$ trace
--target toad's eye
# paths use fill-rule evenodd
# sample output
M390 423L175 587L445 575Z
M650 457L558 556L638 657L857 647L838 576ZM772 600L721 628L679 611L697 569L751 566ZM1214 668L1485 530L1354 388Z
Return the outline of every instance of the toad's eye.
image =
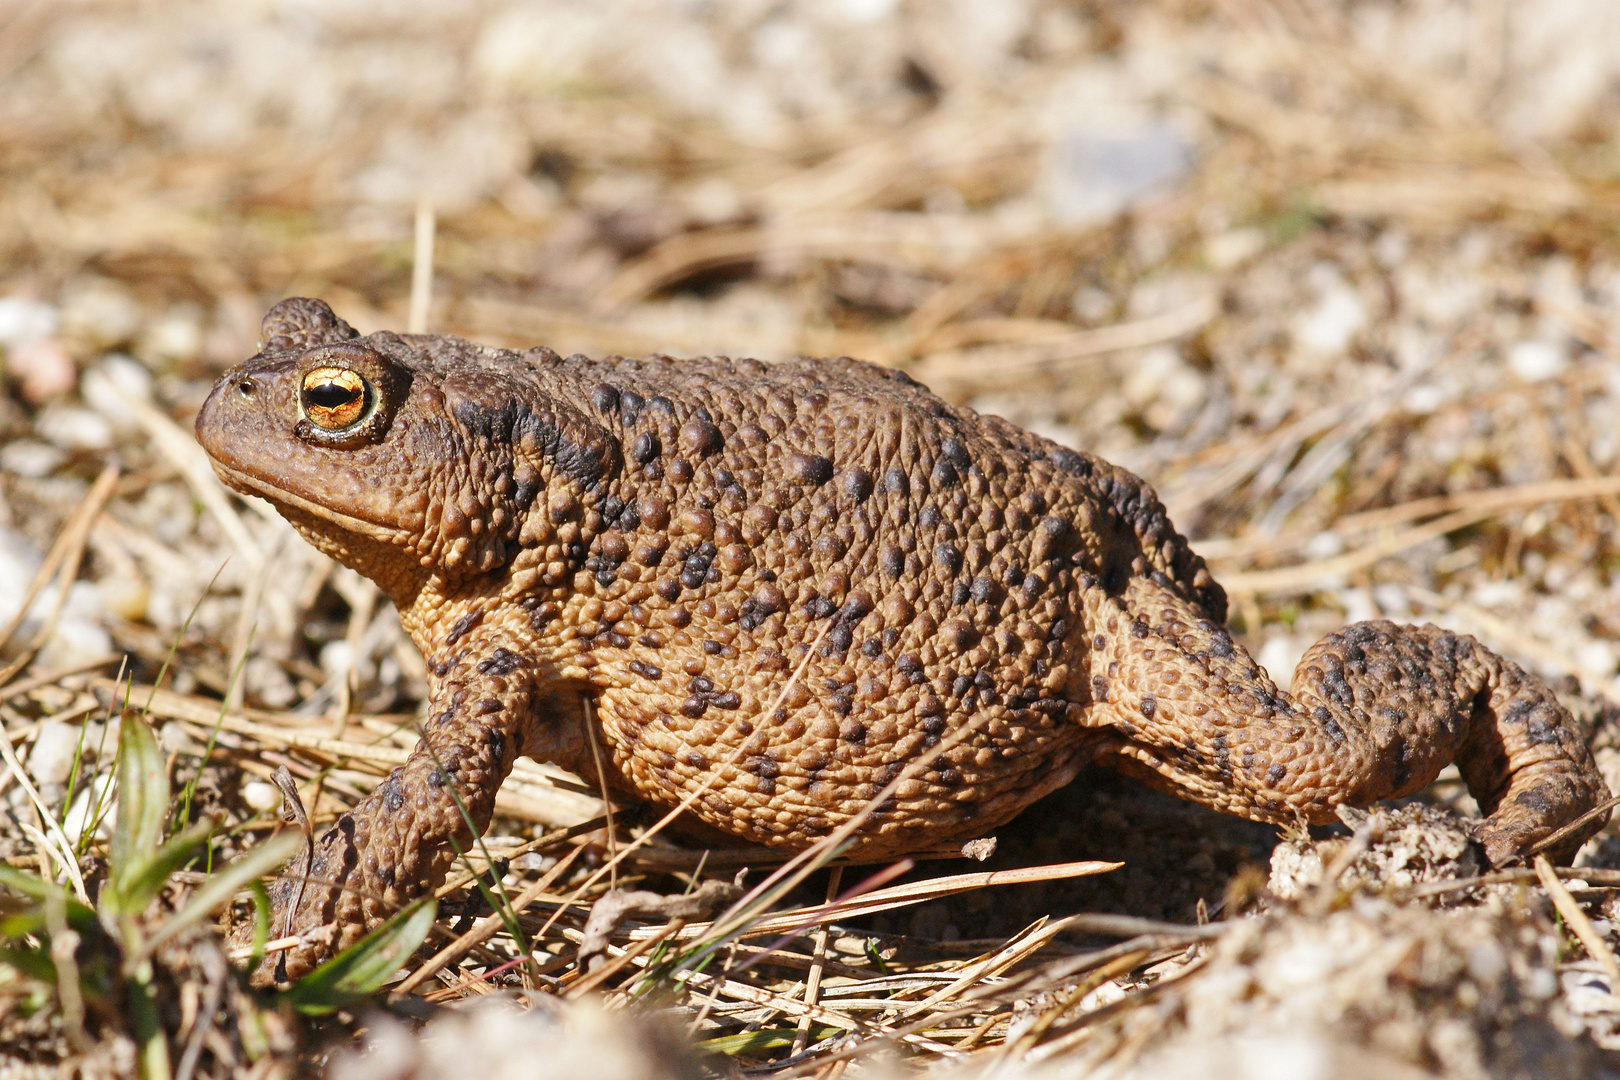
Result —
M367 415L375 396L371 386L361 375L349 369L324 367L315 369L305 375L301 391L301 403L306 417L319 428L328 431L339 431L355 424Z

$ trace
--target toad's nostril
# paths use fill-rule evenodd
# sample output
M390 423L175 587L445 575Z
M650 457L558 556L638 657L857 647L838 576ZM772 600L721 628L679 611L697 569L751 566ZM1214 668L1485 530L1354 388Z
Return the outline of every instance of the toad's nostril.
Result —
M256 390L256 384L251 377L244 377L238 381L237 387L240 394L245 397L252 396Z

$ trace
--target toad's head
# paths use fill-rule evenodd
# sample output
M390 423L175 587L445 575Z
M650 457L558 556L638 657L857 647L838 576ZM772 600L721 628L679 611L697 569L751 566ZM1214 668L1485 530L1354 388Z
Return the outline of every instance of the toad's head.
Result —
M617 463L617 443L548 388L562 362L546 349L518 355L449 337L380 332L362 337L320 300L294 298L277 304L264 319L259 354L221 376L197 416L196 434L222 480L235 491L268 499L312 544L381 584L396 600L407 596L429 575L458 580L499 571L527 538L523 527L533 504L564 489L584 503Z

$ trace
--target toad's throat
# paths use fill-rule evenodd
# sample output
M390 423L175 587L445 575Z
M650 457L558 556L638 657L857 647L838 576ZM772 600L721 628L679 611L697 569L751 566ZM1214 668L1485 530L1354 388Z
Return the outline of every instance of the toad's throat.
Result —
M226 486L242 494L266 499L278 507L284 507L331 522L348 532L389 544L399 544L409 540L411 534L400 526L369 520L344 513L300 495L270 481L225 464L216 458L211 462L216 473Z

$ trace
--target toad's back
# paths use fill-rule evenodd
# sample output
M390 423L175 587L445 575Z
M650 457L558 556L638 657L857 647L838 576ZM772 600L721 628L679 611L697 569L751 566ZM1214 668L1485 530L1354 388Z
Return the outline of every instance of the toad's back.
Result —
M1224 617L1224 598L1136 477L996 420L953 408L898 374L853 361L798 361L770 367L751 361L561 360L528 356L551 395L582 403L622 449L621 468L602 483L601 517L565 585L544 650L600 691L601 726L619 771L643 795L676 793L709 783L699 813L757 841L802 843L824 834L861 808L911 762L926 756L863 835L885 849L980 832L1071 777L1082 759L1083 713L1094 701L1086 602L1121 596L1132 575L1151 575L1212 630ZM948 732L973 728L931 754Z

